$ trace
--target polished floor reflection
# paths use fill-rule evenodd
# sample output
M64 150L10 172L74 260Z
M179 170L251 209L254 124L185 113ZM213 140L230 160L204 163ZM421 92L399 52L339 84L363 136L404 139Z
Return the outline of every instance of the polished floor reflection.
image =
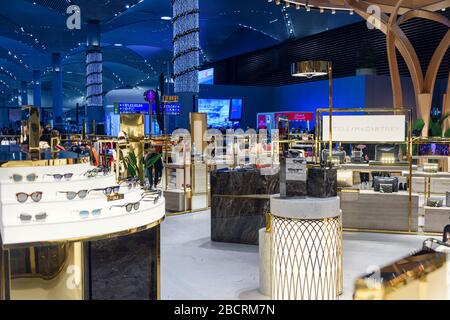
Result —
M162 225L161 237L162 279L162 299L268 299L259 293L259 273L258 246L211 242L210 237L210 210L202 212L179 216L168 217ZM420 248L425 237L419 236L358 233L345 233L344 238L344 293L340 299L352 299L354 280L374 266L381 266L392 262Z

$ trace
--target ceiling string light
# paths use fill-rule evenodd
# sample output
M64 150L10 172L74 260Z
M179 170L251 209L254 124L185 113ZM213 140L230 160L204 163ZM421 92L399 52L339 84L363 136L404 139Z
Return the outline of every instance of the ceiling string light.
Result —
M296 38L296 35L295 30L293 26L293 22L289 13L287 10L288 7L285 5L284 4L281 8L281 10L284 20L289 38Z
M199 93L198 77L199 63L200 60L199 55L200 49L199 42L199 0L171 0L173 11L173 30L174 34L173 38L174 54L174 73L173 77L175 82L175 92L186 92Z
M283 0L285 4L282 7L287 8L291 7L291 4L295 5L295 9L299 10L302 5L309 13L312 10L317 10L321 12L319 13L325 13L323 12L328 11L332 13L332 14L336 14L337 11L349 12L350 16L354 14L354 10L352 9L341 8L325 7L315 7L309 3L309 0L307 0L303 3L300 3L296 1L290 0ZM275 1L276 6L281 4L281 0L275 0ZM273 2L273 0L268 0L268 2Z

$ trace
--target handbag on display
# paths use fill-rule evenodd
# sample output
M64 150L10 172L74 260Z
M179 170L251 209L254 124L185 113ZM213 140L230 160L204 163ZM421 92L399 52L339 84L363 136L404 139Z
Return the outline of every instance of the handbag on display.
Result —
M368 183L370 180L370 174L367 172L359 172L360 178L361 183Z
M390 177L390 174L387 172L383 172L373 171L371 172L372 180L372 188L374 188L375 177L379 176L380 177Z
M396 177L387 177L375 176L374 179L374 190L378 192L380 192L380 185L383 184L390 184L392 187L392 192L398 192L398 185L399 187L398 178Z
M379 162L388 163L392 163L399 162L400 146L398 145L376 145L375 148L375 161Z
M443 206L443 200L439 199L428 199L427 202L427 206L429 207L433 207L438 208Z
M351 163L362 163L363 161L363 152L359 150L353 150L352 152L351 159Z
M332 153L332 161L330 162L341 164L345 163L346 153L345 151L333 150ZM322 158L325 163L329 162L328 161L329 151L328 149L324 149L323 151L322 149Z
M383 193L393 193L393 188L392 184L380 184L380 192Z

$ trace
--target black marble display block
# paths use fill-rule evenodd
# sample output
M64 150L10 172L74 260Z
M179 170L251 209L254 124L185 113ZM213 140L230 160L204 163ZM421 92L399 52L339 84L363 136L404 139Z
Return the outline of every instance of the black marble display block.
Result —
M89 242L87 252L89 258L88 265L90 275L88 279L89 299L98 300L156 300L158 297L158 293L159 243L159 225L151 229L126 236L104 240Z
M307 180L307 190L308 196L313 197L322 198L333 197L337 196L337 168L321 167L314 167L308 169Z
M268 210L270 205L270 201L265 199L236 199L213 196L211 200L211 241L247 244L257 245L259 242L259 235L258 230L265 227L265 214Z
M265 217L270 205L270 195L279 193L279 174L269 175L261 175L259 170L250 170L240 171L229 170L225 171L213 171L211 174L211 238L213 241L249 244L258 244L259 240L259 229L265 227Z
M236 195L265 194L279 193L279 174L277 173L273 175L261 175L261 171L256 169L247 169L243 170L218 170L211 172L211 194Z
M307 182L305 181L286 181L286 196L289 197L299 197L306 196L307 194Z

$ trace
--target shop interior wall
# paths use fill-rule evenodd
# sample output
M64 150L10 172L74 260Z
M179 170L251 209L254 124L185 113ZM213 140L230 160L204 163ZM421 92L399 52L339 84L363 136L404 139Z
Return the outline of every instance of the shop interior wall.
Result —
M329 81L325 78L324 80L314 81L291 85L275 87L275 111L302 111L315 113L318 108L328 108L329 104ZM333 79L333 108L364 108L366 105L365 99L366 91L366 78L363 76L357 76L353 77L348 77ZM312 129L315 125L315 121L309 125Z

